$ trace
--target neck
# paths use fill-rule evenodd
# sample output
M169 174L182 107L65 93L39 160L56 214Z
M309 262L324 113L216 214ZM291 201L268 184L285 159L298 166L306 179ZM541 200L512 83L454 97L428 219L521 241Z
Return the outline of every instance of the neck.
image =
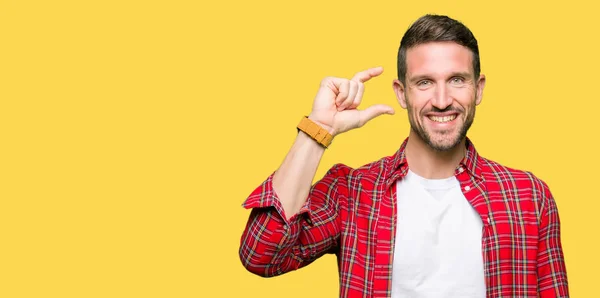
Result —
M455 147L447 151L436 151L428 145L411 129L406 147L406 157L410 170L418 175L428 179L442 179L454 176L455 170L465 156L466 150L466 140L464 139Z

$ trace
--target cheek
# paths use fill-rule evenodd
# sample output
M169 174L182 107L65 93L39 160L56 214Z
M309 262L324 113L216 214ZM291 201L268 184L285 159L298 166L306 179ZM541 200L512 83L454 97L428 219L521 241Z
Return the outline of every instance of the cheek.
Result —
M407 105L410 111L417 114L427 105L432 97L433 92L426 90L422 91L420 90L416 90L407 95L406 99Z
M475 97L475 90L471 88L456 88L451 90L451 96L459 103L464 107L470 106L473 101L474 103Z
M420 90L416 88L415 88L411 94L411 98L415 98L415 102L427 102L427 101L435 96L435 89L436 88L432 87L425 90Z
M409 117L414 118L418 118L421 110L423 110L411 100L412 101L407 101L407 109Z

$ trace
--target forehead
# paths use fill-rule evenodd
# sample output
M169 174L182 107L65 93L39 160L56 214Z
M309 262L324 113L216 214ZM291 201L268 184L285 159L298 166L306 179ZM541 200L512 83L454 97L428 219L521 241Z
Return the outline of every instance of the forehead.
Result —
M422 75L441 75L460 72L474 73L472 62L473 54L468 48L453 42L430 42L412 47L407 50L406 58L407 72L407 77Z

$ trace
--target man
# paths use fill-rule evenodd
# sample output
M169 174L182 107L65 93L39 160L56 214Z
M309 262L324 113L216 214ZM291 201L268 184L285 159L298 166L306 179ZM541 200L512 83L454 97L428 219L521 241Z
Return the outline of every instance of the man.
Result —
M398 79L392 82L400 107L406 109L411 127L409 135L395 154L356 169L340 164L333 166L321 180L310 187L321 157L333 137L364 124L379 115L395 113L391 107L378 105L358 111L366 81L381 74L383 70L378 67L357 73L352 79L327 78L322 81L309 116L301 121L297 138L280 167L246 199L244 207L253 209L241 239L240 259L249 271L262 276L275 276L307 265L326 253L337 254L340 274L340 297L568 297L568 287L560 236L560 224L556 204L546 184L531 173L508 168L480 156L466 134L474 119L475 107L481 103L486 77L481 74L477 41L469 29L459 22L445 16L427 15L417 20L404 34L398 54Z

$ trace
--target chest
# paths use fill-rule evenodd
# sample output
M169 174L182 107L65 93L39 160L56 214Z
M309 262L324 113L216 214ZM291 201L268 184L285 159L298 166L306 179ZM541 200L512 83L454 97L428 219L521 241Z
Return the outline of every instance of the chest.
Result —
M460 181L460 188L466 204L472 211L471 215L479 218L481 223L480 244L487 288L492 288L501 284L506 280L526 284L535 279L538 233L537 214L535 205L528 190L495 183L466 180ZM338 259L341 275L340 282L350 287L354 284L361 284L372 292L374 297L387 297L390 291L394 250L398 229L411 229L397 217L402 213L402 192L397 192L397 186L393 185L387 189L377 188L370 190L358 187L349 195L347 208L341 212L342 231Z

